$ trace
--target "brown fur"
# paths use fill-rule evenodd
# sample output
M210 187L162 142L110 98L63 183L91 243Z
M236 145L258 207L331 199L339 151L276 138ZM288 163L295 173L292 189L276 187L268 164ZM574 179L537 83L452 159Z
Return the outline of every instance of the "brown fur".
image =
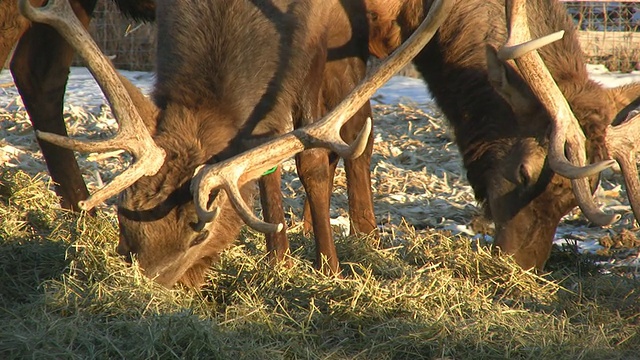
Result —
M504 63L491 56L506 40L505 9L503 0L458 0L448 20L441 27L436 36L413 61L454 129L458 147L462 154L468 177L478 200L484 204L488 216L494 220L496 226L495 243L502 251L512 255L523 268L542 268L547 260L556 228L562 216L576 205L569 181L552 173L546 161L547 141L550 119L511 63ZM564 39L539 50L540 54L580 122L588 139L588 152L592 161L606 157L603 146L605 129L632 100L636 100L639 94L637 85L614 90L606 90L588 78L584 60L573 25L562 4L552 0L529 0L528 18L533 38L565 29ZM432 0L367 0L371 32L369 49L378 56L385 56L411 34L423 19Z
M218 219L203 228L198 228L196 214L188 186L197 166L226 159L261 141L314 121L340 101L364 75L368 53L364 4L356 1L322 0L184 0L179 2L160 0L156 2L159 33L157 75L154 98L159 111L154 141L168 153L164 165L155 176L143 177L123 193L119 202L121 238L118 250L121 254L134 254L147 275L168 287L179 281L193 287L201 284L210 263L237 238L242 223L227 201ZM338 157L322 149L312 149L296 156L299 177L306 189L309 214L316 239L318 260L317 267L322 269L322 256L327 259L327 272L338 272L338 262L329 222L329 201L333 174ZM350 189L349 198L355 230L369 232L375 229L369 177L369 164L372 146L370 138L368 149L361 159L346 161ZM269 221L284 222L280 189L280 174L278 170L260 181L265 218ZM289 251L285 233L267 234L267 242L272 258L282 260ZM370 112L368 103L345 127L342 135L352 141ZM249 201L256 191L253 184L243 189L243 196Z

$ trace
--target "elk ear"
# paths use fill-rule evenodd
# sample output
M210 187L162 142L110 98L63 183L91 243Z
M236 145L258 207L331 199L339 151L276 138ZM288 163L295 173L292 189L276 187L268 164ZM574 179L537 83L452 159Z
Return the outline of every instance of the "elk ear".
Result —
M626 119L630 112L635 109L640 105L640 82L634 83L613 88L606 89L606 93L608 97L608 103L614 105L616 116L613 121L613 125L619 124Z
M400 10L400 6L403 2L397 1L389 3L376 0L366 0L369 40L369 50L371 54L381 59L386 57L392 53L395 49L401 45L402 41L402 36L401 29L396 19Z
M529 115L538 109L539 104L531 90L512 66L498 58L497 51L493 46L487 44L486 51L487 61L488 79L493 88L500 94L511 107L515 114L519 116Z
M139 88L132 83L125 77L118 72L118 76L130 97L144 123L152 136L156 133L157 120L159 112L158 108L149 98L145 96Z
M380 59L383 59L390 55L393 51L401 45L402 39L401 29L396 20L386 20L380 17L380 14L373 12L369 12L367 16L369 20L369 49L370 53Z

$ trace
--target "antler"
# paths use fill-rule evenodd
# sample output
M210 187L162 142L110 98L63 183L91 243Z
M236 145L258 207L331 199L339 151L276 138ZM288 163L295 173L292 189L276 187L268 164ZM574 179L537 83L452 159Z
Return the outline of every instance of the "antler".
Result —
M55 134L43 132L37 132L37 136L59 146L78 151L107 151L119 149L126 149L133 155L135 162L126 170L118 176L110 183L97 191L86 200L79 203L81 209L88 210L131 185L142 176L156 174L164 162L165 152L155 144L128 93L119 78L110 61L104 56L75 15L67 0L49 0L47 4L40 8L34 8L28 0L19 0L19 8L23 16L35 22L45 23L55 28L76 50L83 57L104 93L119 124L119 132L113 139L92 142L73 139Z
M262 232L274 232L282 229L282 224L270 224L258 219L240 197L238 188L250 181L258 178L267 170L299 152L309 148L320 147L330 148L344 158L355 158L362 154L367 144L372 125L369 118L354 143L348 146L341 138L339 132L342 126L375 92L382 85L417 55L422 48L429 42L452 8L455 1L447 0L437 0L433 4L425 20L410 38L361 82L337 107L323 118L306 127L300 128L225 161L202 168L192 180L191 187L200 221L210 221L217 210L208 211L207 204L211 192L218 189L224 189L242 218L251 227Z
M506 45L497 53L502 60L513 59L524 78L553 119L549 150L549 160L550 166L555 172L572 180L572 185L575 197L580 207L587 218L594 223L601 226L610 224L620 219L618 214L607 214L598 209L592 197L587 177L596 174L613 165L613 161L609 160L585 166L586 162L585 145L586 139L579 124L566 100L543 61L535 50L554 41L562 38L564 31L559 32L531 41L526 12L526 0L506 0L506 11L509 35ZM570 159L579 166L573 165L565 155L565 150Z
M640 184L638 177L636 154L640 145L640 114L616 126L608 126L606 131L605 142L606 147L610 156L614 158L620 165L626 185L627 196L637 221L640 221Z

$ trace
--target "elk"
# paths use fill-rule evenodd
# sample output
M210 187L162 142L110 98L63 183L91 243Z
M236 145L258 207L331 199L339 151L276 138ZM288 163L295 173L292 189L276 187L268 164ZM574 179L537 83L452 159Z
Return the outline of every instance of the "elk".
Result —
M35 130L54 133L67 136L66 129L63 118L63 99L70 66L74 53L73 48L52 28L43 24L31 23L19 13L16 0L0 1L0 24L2 24L2 34L0 38L0 63L4 64L17 41L17 45L11 59L10 68L17 87ZM86 199L89 195L74 155L72 151L47 142L39 140L39 144L57 193L61 198L61 206L78 211L78 202ZM153 0L114 0L122 14L137 20L152 21L155 15L155 5ZM71 5L84 27L88 27L91 14L98 0L72 0ZM46 0L31 1L34 6L41 6Z
M347 159L348 181L365 179L364 186L369 192L363 196L349 191L349 203L361 202L351 208L363 210L364 226L373 227L368 165L371 148L371 124L368 97L425 45L450 9L449 2L438 3L413 39L360 84L355 85L364 75L364 63L368 54L365 10L361 3L321 0L157 1L158 44L157 79L154 92L155 121L143 120L129 96L134 90L123 87L111 65L99 52L80 24L71 13L66 0L51 0L42 8L33 8L27 0L20 0L20 10L30 19L53 25L82 55L107 96L120 127L117 137L99 144L38 132L39 137L67 148L84 151L124 148L133 154L135 162L116 179L79 204L81 208L88 209L123 190L117 203L121 234L118 251L124 255L135 254L146 275L167 286L180 282L192 286L200 285L211 262L236 238L243 220L255 229L268 233L283 233L279 171L263 176L266 170L295 155L299 174L306 191L316 239L317 267L327 266L330 272L338 272L338 264L328 222L328 199L337 155ZM260 184L266 222L256 218L248 204L253 196L256 178ZM281 237L274 237L270 246L273 258L283 258L289 246ZM333 106L332 112L317 120ZM326 228L329 236L321 239Z
M635 119L623 121L630 109L638 103L640 83L607 90L589 78L573 24L562 4L554 0L481 0L457 1L451 12L451 20L443 24L434 38L413 61L454 130L457 145L477 200L482 203L486 214L495 224L495 245L501 252L512 255L524 269L542 269L549 257L555 232L562 216L578 205L589 220L598 225L608 225L620 217L599 211L591 196L591 191L597 185L598 173L613 164L611 157L620 163L635 216L640 219L634 143L639 143L633 125L638 123ZM366 0L370 27L370 51L377 57L386 57L416 28L434 1L427 0ZM515 46L532 39L532 46ZM546 37L559 30L565 32Z

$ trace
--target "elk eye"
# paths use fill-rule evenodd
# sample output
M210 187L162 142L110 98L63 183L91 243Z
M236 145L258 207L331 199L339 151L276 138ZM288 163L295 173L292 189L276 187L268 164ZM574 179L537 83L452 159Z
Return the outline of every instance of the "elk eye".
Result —
M209 231L207 230L205 230L201 232L191 241L190 246L191 247L195 246L201 243L209 236Z

